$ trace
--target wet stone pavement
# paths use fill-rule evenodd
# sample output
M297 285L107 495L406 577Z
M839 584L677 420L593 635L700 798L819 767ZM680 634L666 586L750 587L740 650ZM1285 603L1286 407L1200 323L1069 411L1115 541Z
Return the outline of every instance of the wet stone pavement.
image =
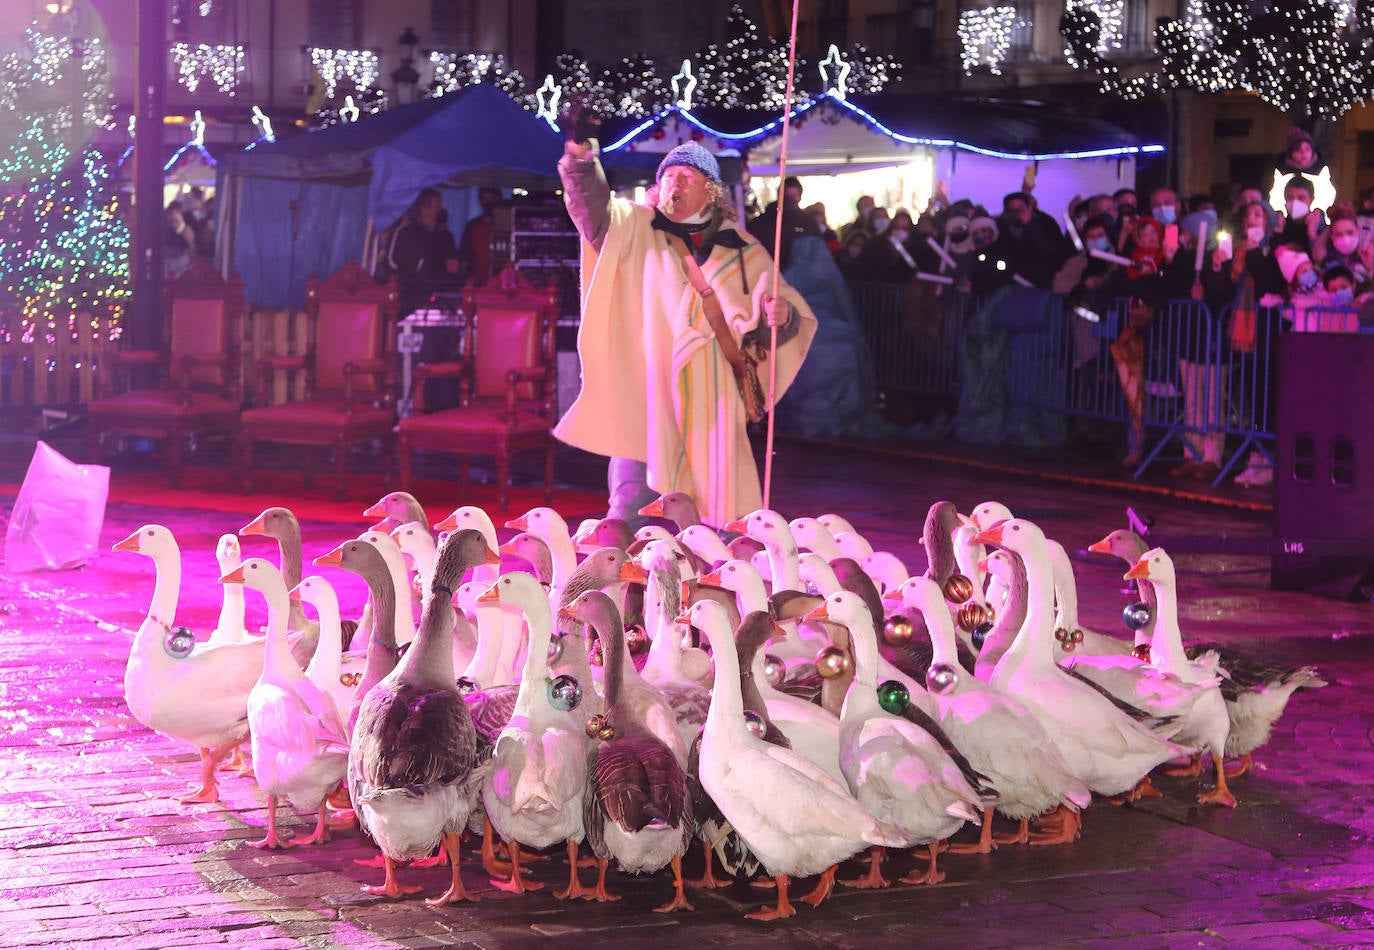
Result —
M561 852L532 869L546 889L518 897L491 889L470 844L463 848L463 877L482 902L431 909L416 898L392 903L360 892L381 871L354 863L376 852L356 831L339 832L329 844L269 853L246 847L265 826L264 797L250 778L224 774L219 804L183 806L174 801L198 773L194 750L150 732L131 719L122 699L122 673L132 635L147 608L153 577L149 560L107 549L145 521L165 523L176 532L188 563L178 620L203 631L213 625L221 593L214 581L213 541L247 520L234 514L111 504L98 557L80 572L4 575L0 616L0 947L521 947L561 939L569 946L875 946L1168 948L1251 943L1269 948L1374 945L1373 748L1374 608L1268 589L1264 560L1230 555L1178 556L1184 636L1222 639L1276 660L1317 664L1330 686L1297 693L1252 773L1232 783L1241 804L1234 810L1197 806L1194 780L1155 778L1165 797L1122 808L1097 803L1085 812L1081 840L1060 847L1006 847L986 856L942 855L943 883L865 891L840 886L825 904L773 925L741 919L771 896L740 883L719 892L688 892L697 910L666 916L650 912L670 895L670 879L610 875L617 903L558 902L548 893L567 879ZM877 547L891 549L918 570L920 524L929 502L948 497L964 510L993 497L1039 522L1073 553L1123 523L1127 503L1149 511L1157 533L1256 538L1269 532L1263 513L888 456L783 445L773 505L789 517L833 511L847 515ZM1076 558L1084 623L1092 629L1121 631L1122 565L1093 555ZM357 532L359 524L304 523L307 559ZM436 896L445 886L447 869L401 869L401 878ZM307 817L279 811L289 834L307 831ZM900 854L887 867L893 880L920 862ZM333 571L348 613L362 598ZM262 616L260 599L248 595L250 619ZM689 877L701 871L696 850L685 865Z

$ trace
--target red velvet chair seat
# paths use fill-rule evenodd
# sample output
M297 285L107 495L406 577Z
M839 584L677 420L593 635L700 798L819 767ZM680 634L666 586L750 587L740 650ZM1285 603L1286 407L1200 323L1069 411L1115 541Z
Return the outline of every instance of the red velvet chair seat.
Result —
M527 409L517 409L513 421L505 406L484 405L444 410L427 415L409 417L400 423L400 430L413 436L421 433L430 434L481 434L495 438L504 432L525 433L551 430L553 424L552 420Z
M238 402L207 392L191 392L188 399L178 390L137 390L112 396L90 406L89 412L92 417L110 416L130 412L148 415L189 417L210 414L237 415L241 406Z
M391 409L355 403L350 414L348 404L332 400L303 400L260 409L246 410L242 415L243 424L255 427L269 427L273 425L306 425L336 427L351 425L364 425L389 424L394 416Z

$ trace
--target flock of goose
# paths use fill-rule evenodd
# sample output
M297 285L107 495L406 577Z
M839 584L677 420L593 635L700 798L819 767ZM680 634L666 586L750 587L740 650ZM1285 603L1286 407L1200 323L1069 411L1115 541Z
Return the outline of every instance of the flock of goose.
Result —
M361 618L347 620L325 575L304 576L300 524L287 508L271 508L217 545L224 605L208 639L175 624L182 556L168 528L147 524L113 547L151 557L157 572L150 608L134 639L125 674L126 703L141 724L200 749L201 783L182 802L218 801L217 769L246 742L253 772L268 801L268 829L255 848L326 843L333 828L357 823L380 848L384 882L364 889L394 899L421 889L397 881L397 865L449 863L450 886L430 904L473 899L459 875L461 838L478 838L493 887L518 893L543 887L523 867L546 848L566 847L569 882L554 895L608 901L607 869L646 874L672 868L674 896L657 911L689 910L681 859L699 841L706 867L698 888L764 873L776 884L776 902L749 917L790 917L790 879L820 875L806 901L817 905L831 892L839 863L869 851L868 871L851 885L883 887L886 849L923 849L929 864L903 882L938 883L941 850L988 852L1005 843L1057 844L1077 839L1089 803L1156 795L1148 774L1171 760L1195 776L1210 758L1216 782L1198 801L1234 807L1228 780L1247 768L1296 688L1325 685L1312 668L1269 668L1220 645L1185 644L1179 627L1174 564L1130 531L1114 531L1089 549L1122 559L1141 596L1124 614L1133 640L1095 632L1080 625L1072 565L1062 546L996 501L961 516L949 501L931 505L922 536L929 567L914 577L896 556L873 547L838 514L789 520L763 509L718 530L702 525L689 498L670 493L643 510L662 524L632 533L621 520L585 521L574 533L552 508L537 508L505 524L520 533L503 544L482 508L461 507L431 529L414 497L396 491L363 513L380 523L312 561L360 575L370 592ZM287 841L277 834L276 808L282 800L317 819L311 834ZM245 629L244 587L266 599L266 634ZM275 538L280 562L243 556L239 535ZM982 825L976 841L947 842L965 824ZM996 811L1017 830L993 835ZM595 884L583 883L580 868L595 864ZM501 572L502 554L525 569Z

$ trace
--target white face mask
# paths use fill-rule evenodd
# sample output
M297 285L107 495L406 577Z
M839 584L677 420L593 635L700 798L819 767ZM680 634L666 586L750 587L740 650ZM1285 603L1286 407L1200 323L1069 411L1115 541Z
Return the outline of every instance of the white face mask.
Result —
M1266 234L1266 229L1261 226L1247 227L1246 232L1247 239L1250 244L1257 245L1262 242Z
M1358 235L1343 235L1332 238L1332 242L1336 250L1343 255L1349 255L1354 252L1358 245L1359 239Z
M1302 220L1308 215L1310 208L1308 203L1299 199L1295 199L1287 202L1287 212L1290 219L1297 220Z

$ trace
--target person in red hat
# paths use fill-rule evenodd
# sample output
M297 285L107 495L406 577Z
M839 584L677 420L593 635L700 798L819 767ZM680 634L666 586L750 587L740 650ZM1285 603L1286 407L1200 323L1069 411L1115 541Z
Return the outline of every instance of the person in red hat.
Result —
M554 431L559 440L609 458L610 516L636 522L639 509L661 492L684 491L694 499L705 523L721 526L761 506L763 493L749 440L745 405L736 376L746 355L758 361L758 374L766 393L772 360L776 362L776 401L798 372L818 325L803 298L781 280L774 286L770 253L739 227L715 157L696 141L679 145L664 156L644 205L612 195L599 162L595 119L581 112L569 121L569 137L559 167L569 213L584 241L582 256L582 316L577 340L583 378L579 395ZM776 352L770 352L770 325L778 329Z

